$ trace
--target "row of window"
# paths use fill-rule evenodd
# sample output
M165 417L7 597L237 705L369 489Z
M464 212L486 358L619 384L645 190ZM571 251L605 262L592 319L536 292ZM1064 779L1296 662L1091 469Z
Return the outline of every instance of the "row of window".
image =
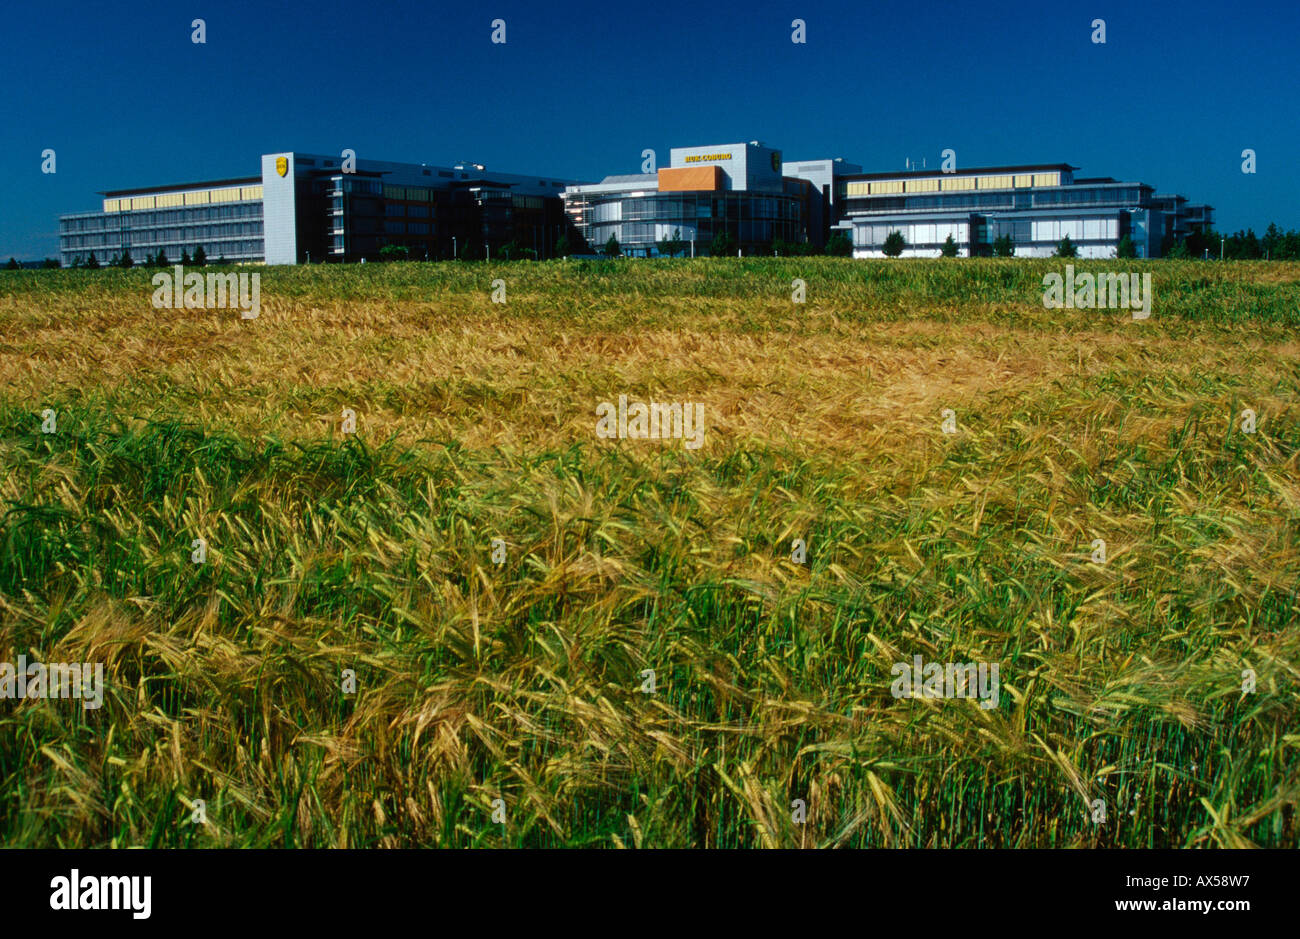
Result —
M932 192L946 192L1060 186L1061 172L976 175L949 175L927 178L861 181L845 182L841 196L858 196Z
M569 200L568 207L579 224L598 224L625 221L644 221L661 220L683 222L711 218L725 218L739 221L756 219L798 221L802 219L802 203L795 197L752 196L738 193L731 196L710 194L706 195L675 194L649 197L614 197Z
M252 218L260 219L262 215L262 203L248 203L231 205L210 205L205 207L134 213L102 214L60 219L61 232L112 231L153 226L196 223L219 219Z
M1119 220L1115 218L1100 219L1053 219L1049 220L991 219L984 235L990 242L1006 234L1017 244L1039 243L1054 244L1068 236L1074 242L1115 241L1119 238ZM932 247L942 245L950 235L959 245L970 241L970 227L968 222L954 221L950 222L913 222L894 224L883 222L854 224L854 244L859 247L879 247L892 232L901 232L908 245Z
M970 239L970 226L968 222L928 223L897 225L882 223L854 225L853 233L855 246L867 248L881 246L891 232L901 231L908 245L933 246L944 244L950 235L958 245L968 243Z
M105 199L103 203L103 212L134 211L215 203L262 200L263 196L263 187L258 185L239 187L228 187L216 189Z
M405 223L401 221L390 221L385 221L384 228L385 232L391 234L412 234L425 235L429 234L430 228L429 223L419 223L415 222Z
M968 195L906 196L898 198L869 200L855 198L846 203L846 210L849 215L931 209L947 210L961 208L985 210L1006 209L1052 208L1063 205L1079 206L1090 205L1104 206L1123 205L1134 207L1141 205L1139 188L1084 188L1065 187L1054 190L1019 193L1007 191Z
M263 234L263 222L256 221L208 225L200 225L183 228L164 228L101 232L86 234L60 235L63 249L115 247L125 244L135 246L197 243L216 238L227 238Z
M584 226L583 235L594 246L604 245L612 234L623 245L654 246L660 239L673 237L674 232L680 231L679 237L687 246L685 252L690 253L689 243L695 241L697 253L707 253L707 247L716 232L725 228L742 244L770 244L774 239L795 240L802 236L801 226L791 221L747 220L736 222L714 220L685 226L661 222L627 222Z
M231 261L264 257L264 244L262 239L216 241L203 243L205 254L211 262L223 257ZM101 263L111 262L113 256L122 252L122 245L107 246L70 250L65 246L61 251L64 263L70 265L75 258L84 262L92 251ZM146 252L155 257L159 249L164 250L169 261L180 262L182 251L193 253L195 245L164 245ZM145 261L144 252L138 249L132 252L134 261Z

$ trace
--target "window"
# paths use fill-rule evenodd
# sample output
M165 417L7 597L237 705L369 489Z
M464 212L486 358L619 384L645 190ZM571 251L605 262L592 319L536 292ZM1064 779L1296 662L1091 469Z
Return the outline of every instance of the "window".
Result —
M946 192L949 191L959 191L974 190L976 187L976 177L968 176L941 179L941 190Z

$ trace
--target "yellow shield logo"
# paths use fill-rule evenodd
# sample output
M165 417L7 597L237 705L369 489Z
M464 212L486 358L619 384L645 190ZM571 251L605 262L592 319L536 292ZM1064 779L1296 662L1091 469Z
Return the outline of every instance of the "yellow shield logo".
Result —
M280 177L285 177L288 169L288 161L286 157L276 157L276 170Z

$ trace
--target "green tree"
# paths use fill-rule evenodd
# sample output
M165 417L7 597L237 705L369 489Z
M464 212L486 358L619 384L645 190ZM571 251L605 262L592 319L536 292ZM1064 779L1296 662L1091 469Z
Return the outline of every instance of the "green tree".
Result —
M1077 258L1077 249L1067 234L1060 242L1054 256L1062 258Z
M561 235L557 241L555 247L555 255L558 257L566 257L573 253L572 245L567 235Z
M958 254L958 247L952 235L949 234L941 248L941 255L944 257L956 257Z
M728 256L737 251L737 243L734 237L728 231L724 230L715 234L710 244L710 255L715 257Z
M191 259L189 253L187 249L183 249L182 254L180 260L180 265L187 265L191 264Z
M1271 221L1261 241L1261 246L1264 251L1267 258L1272 259L1277 259L1283 242L1283 234L1279 227Z
M398 261L407 260L409 256L409 249L403 246L389 244L383 246L379 252L379 259L382 261Z
M1121 238L1117 244L1116 253L1116 257L1121 259L1136 258L1137 254L1136 250L1136 246L1133 240L1128 234Z
M122 268L127 269L134 267L134 261L130 253L129 248L124 250L119 262L119 263Z
M680 229L674 229L672 236L666 236L658 242L659 251L661 255L669 257L674 257L678 254L683 252L685 248L685 244L681 237Z
M14 257L11 256L6 266L6 269L11 270L19 270L20 266Z
M994 240L993 245L993 249L995 257L1014 257L1014 244L1013 240L1009 234L1003 234Z
M906 246L906 242L903 234L899 231L894 231L887 236L884 242L882 250L887 257L895 258L901 255Z
M100 264L94 253L93 249L89 254L86 264L87 269L100 269Z
M1176 240L1169 250L1166 256L1171 259L1185 259L1189 257L1189 253L1186 240Z
M849 235L842 231L836 231L831 234L827 240L824 251L826 255L836 257L848 257L852 255L853 246Z
M43 262L43 268L50 269L57 269L62 267L60 260L55 258L46 258Z
M604 246L604 253L610 258L620 256L621 252L621 246L616 236L612 234Z
M192 260L194 264L198 266L202 266L206 265L206 253L202 245L196 247Z
M1239 232L1237 236L1238 246L1235 256L1242 259L1259 259L1264 256L1258 239L1252 228L1248 230L1243 234Z

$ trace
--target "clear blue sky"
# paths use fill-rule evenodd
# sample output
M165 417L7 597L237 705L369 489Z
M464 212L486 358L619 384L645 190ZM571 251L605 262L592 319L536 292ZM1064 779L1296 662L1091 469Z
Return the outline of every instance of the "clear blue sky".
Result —
M275 0L130 3L11 3L0 17L0 180L0 258L33 259L57 254L57 215L97 208L100 190L259 173L258 154L281 150L335 153L348 146L362 157L443 164L470 159L501 170L588 179L638 170L645 147L666 164L670 147L760 139L783 150L787 160L841 156L873 172L901 169L909 156L936 165L944 148L955 149L960 166L1066 161L1083 168L1081 174L1136 179L1217 207L1218 229L1300 227L1300 2L1293 0L1223 3L1114 0L970 3L669 0L643 3L494 0L488 5L423 2L283 4ZM192 44L190 21L206 19L207 45ZM490 22L507 21L507 44L490 43ZM40 153L56 150L57 174L40 173ZM807 21L807 44L789 41L795 17ZM1258 173L1242 174L1240 152L1256 150ZM1090 42L1094 18L1106 19L1106 45Z

